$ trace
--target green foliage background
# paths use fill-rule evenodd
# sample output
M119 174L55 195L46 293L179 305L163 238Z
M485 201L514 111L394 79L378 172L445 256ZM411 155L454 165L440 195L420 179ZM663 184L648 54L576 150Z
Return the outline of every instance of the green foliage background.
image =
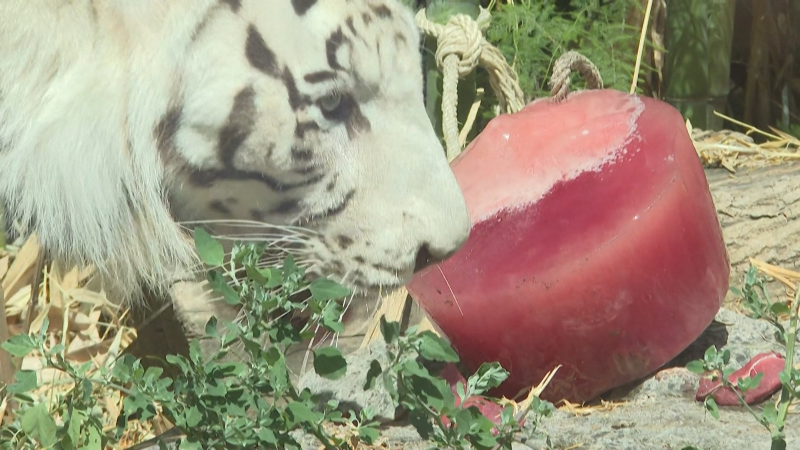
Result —
M488 6L492 14L492 22L486 33L487 40L499 48L518 74L523 92L532 99L549 95L547 83L555 60L568 50L577 50L592 61L598 67L607 88L627 91L630 85L636 56L635 50L638 43L639 29L625 24L625 19L629 9L641 6L636 0L575 0L565 1L543 0L523 0L508 4L502 4L493 0Z
M487 41L498 48L517 73L526 101L549 96L549 81L555 61L568 50L576 50L588 58L598 67L606 88L628 92L630 88L639 37L639 25L629 25L625 22L628 14L642 8L640 0L442 0L414 1L408 0L409 6L416 9L427 7L429 18L443 23L448 15L443 13L450 9L451 15L469 11L468 4L474 9L478 4L491 12L491 24L485 32ZM459 80L459 125L463 126L474 97L475 88L482 87L485 93L477 119L467 139L473 139L497 113L497 100L491 88L486 71L479 67L470 77ZM438 79L425 85L429 112L435 130L441 135L441 109L437 100L442 88L436 67L426 67L427 75ZM436 46L427 42L424 50L427 66L435 64L431 55ZM585 88L585 82L575 73L570 81L573 90ZM640 78L650 69L643 64L640 74Z

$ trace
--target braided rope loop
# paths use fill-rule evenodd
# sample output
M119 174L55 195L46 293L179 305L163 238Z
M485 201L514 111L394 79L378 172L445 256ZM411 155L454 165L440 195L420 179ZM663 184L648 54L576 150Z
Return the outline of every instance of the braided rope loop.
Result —
M575 51L568 51L556 60L550 80L551 88L551 96L555 104L565 100L569 92L570 75L573 70L577 70L586 82L588 89L603 89L603 81L598 69L588 58Z
M499 100L501 110L506 113L513 113L521 110L524 105L523 95L517 75L499 50L483 38L483 31L489 26L490 16L488 10L482 8L476 21L469 16L461 14L451 16L445 26L429 20L424 9L420 10L415 17L418 26L422 32L437 39L436 62L443 75L442 109L443 115L442 125L448 160L452 161L462 150L458 137L459 133L457 115L457 106L458 102L457 89L458 78L468 76L479 64L489 72L490 84Z

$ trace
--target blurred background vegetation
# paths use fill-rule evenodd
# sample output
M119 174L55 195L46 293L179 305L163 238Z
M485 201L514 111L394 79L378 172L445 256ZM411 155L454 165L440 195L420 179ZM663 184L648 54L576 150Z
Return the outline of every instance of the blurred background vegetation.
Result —
M637 93L659 98L673 104L696 128L741 130L737 125L714 115L715 111L765 130L771 126L800 136L800 120L797 109L800 98L800 67L795 61L800 55L800 0L653 0L642 65L637 84ZM499 48L516 71L528 100L548 95L548 81L554 61L567 50L578 50L598 66L607 88L628 91L631 84L637 48L647 0L405 0L414 8L426 8L430 19L444 23L452 13L466 13L477 17L478 7L489 8L493 20L485 34L488 41ZM460 119L465 118L476 88L483 88L487 95L482 102L480 116L470 136L477 134L494 115L493 93L479 68L475 77L460 81ZM426 93L432 118L439 130L435 106L441 87L431 53L436 47L429 37L425 45L428 80ZM582 88L582 82L575 74L574 88Z

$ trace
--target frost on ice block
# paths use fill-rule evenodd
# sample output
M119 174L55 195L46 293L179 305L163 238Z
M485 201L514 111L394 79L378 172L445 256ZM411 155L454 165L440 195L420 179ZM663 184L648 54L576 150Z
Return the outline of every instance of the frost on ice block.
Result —
M542 397L551 400L587 401L607 390L650 374L686 348L711 323L727 291L730 271L728 257L704 172L679 112L664 102L610 90L592 90L572 93L563 103L555 104L549 99L535 100L518 113L496 117L451 166L467 200L473 227L465 247L445 262L417 274L407 288L451 342L471 372L483 362L498 361L512 374L494 394L512 396L525 387L538 384L548 371L563 364Z

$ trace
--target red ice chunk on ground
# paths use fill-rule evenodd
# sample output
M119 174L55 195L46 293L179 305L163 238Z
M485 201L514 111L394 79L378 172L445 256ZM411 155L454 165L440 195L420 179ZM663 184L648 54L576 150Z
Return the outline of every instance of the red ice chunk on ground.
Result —
M736 385L739 379L747 377L753 378L759 374L764 374L758 386L747 391L743 396L748 405L757 404L767 399L781 388L779 374L785 369L785 358L777 352L764 352L755 356L744 366L730 375L727 380ZM731 388L721 387L721 382L702 377L696 395L696 401L702 401L711 394L719 406L740 406L739 398Z
M729 261L703 169L679 112L665 102L609 90L573 92L566 101L556 105L549 99L536 100L518 113L497 116L451 165L466 199L473 226L467 244L448 260L418 273L407 288L451 342L470 372L484 362L499 361L511 376L491 395L511 397L538 383L554 366L563 365L541 397L550 400L588 401L607 390L650 374L687 347L711 323L729 286Z

